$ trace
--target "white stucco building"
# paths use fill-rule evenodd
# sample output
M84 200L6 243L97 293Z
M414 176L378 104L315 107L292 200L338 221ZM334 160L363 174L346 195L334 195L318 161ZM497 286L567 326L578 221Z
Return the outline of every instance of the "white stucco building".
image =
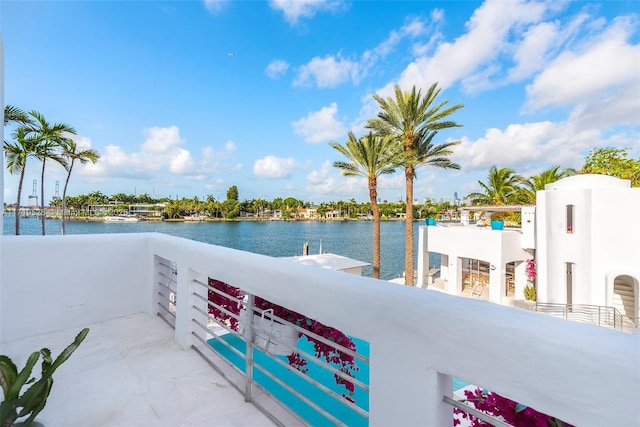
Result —
M639 302L640 260L640 188L631 188L629 181L603 175L576 175L548 185L545 190L538 192L536 206L521 206L522 226L498 231L485 227L456 225L428 227L421 227L419 239L418 286L436 288L452 294L469 296L509 305L524 298L524 288L527 283L526 260L535 258L537 275L536 281L538 305L558 309L563 305L565 312L577 312L579 307L590 307L591 312L600 315L615 308L627 324L632 323L637 327L640 316ZM441 253L439 277L428 271L428 257L431 252Z

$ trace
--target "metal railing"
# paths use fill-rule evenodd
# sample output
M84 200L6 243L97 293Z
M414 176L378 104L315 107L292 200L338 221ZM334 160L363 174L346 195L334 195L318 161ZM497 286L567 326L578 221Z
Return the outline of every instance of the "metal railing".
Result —
M278 424L283 424L270 410L255 399L256 388L286 409L302 424L310 423L305 416L295 411L302 405L282 402L282 394L293 396L293 400L307 406L322 417L324 424L344 426L349 424L338 414L344 414L345 408L364 420L368 420L368 380L361 381L343 372L337 367L296 346L298 339L305 336L332 348L336 355L342 353L361 363L368 364L369 358L273 314L273 309L265 310L255 307L253 295L243 292L241 298L236 297L195 278L193 282L201 289L191 294L196 304L190 306L194 313L192 321L197 330L192 334L203 346L193 347L239 391L244 394L245 400L254 404ZM332 389L331 385L318 377L347 381L363 392L365 402L354 402ZM284 356L296 353L308 362L304 370L315 371L313 375L291 366ZM211 301L206 295L216 294L241 307L240 313L233 312L222 306ZM294 387L288 382L301 380L313 389L313 397L300 391L301 387ZM284 334L274 331L273 326L289 329L288 340ZM211 309L218 311L220 318L211 314ZM317 393L332 399L318 399ZM278 377L286 371L286 378ZM229 375L229 367L235 374ZM292 332L295 339L291 342Z
M581 304L541 303L536 303L534 310L549 315L575 321L607 327L619 330L623 330L623 316L616 308L612 307Z
M176 316L177 282L177 271L175 263L165 259L159 258L156 263L156 288L158 309L157 314L175 329Z

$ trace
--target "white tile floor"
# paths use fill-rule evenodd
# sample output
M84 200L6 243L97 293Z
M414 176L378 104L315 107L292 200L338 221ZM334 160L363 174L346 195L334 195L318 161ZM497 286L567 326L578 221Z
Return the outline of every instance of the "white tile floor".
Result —
M244 402L243 396L212 368L193 350L180 350L173 340L173 330L160 318L139 314L87 326L91 329L86 339L68 361L61 366L54 376L54 385L46 407L37 418L47 427L66 426L272 426L272 422L251 404ZM50 347L54 358L71 342L80 328L2 344L0 353L10 356L20 369L29 354L43 347ZM39 374L40 362L33 371Z

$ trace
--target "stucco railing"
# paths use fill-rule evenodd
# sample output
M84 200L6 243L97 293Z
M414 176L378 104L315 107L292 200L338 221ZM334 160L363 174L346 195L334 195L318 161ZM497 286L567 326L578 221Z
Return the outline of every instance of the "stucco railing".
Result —
M640 365L640 336L546 316L537 313L302 265L287 261L154 233L133 234L46 236L6 236L1 239L0 340L5 341L76 327L142 312L155 314L158 308L156 259L169 260L176 269L175 340L185 350L198 343L189 307L198 305L195 278L213 277L321 322L370 343L369 425L451 425L452 407L443 401L445 397L452 398L452 376L459 378L578 426L627 425L640 419Z

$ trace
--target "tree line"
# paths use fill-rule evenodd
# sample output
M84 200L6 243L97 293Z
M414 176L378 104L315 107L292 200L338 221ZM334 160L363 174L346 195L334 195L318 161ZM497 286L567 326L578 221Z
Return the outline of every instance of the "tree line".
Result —
M198 197L174 199L165 197L159 198L154 198L145 193L139 195L119 193L108 196L99 191L66 197L67 210L77 216L89 216L89 205L110 205L107 215L116 215L127 211L129 205L142 204L164 204L164 212L167 218L177 218L195 215L202 215L210 218L231 219L238 218L243 213L258 217L265 216L271 211L280 211L284 219L294 217L298 209L315 208L319 218L325 218L328 212L340 219L354 219L372 216L371 202L358 202L354 199L323 202L318 204L292 197L283 198L279 197L269 200L263 198L239 200L235 199L217 199L212 195L207 195L203 198ZM417 219L433 216L457 209L455 205L448 201L440 202L428 200L423 203L413 203L413 216ZM379 205L379 214L382 219L394 218L406 211L406 202L391 202ZM62 208L62 199L51 200L50 207Z

